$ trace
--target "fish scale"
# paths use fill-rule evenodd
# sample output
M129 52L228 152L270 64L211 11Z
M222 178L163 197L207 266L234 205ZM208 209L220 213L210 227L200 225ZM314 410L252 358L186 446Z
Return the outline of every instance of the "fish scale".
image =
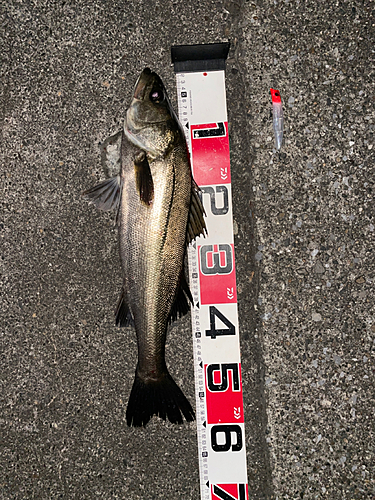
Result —
M181 231L180 239L176 238L176 231L171 231L170 226L177 225L187 228L187 210L181 222L181 211L175 206L171 214L170 205L173 197L190 199L190 192L186 189L177 189L176 193L172 193L174 184L183 188L183 179L173 182L174 172L173 166L174 158L170 159L166 176L166 162L153 161L150 166L155 188L154 201L151 207L143 206L139 208L139 197L134 180L133 166L124 171L123 197L119 215L120 229L120 251L127 292L127 303L133 315L137 331L144 331L146 336L139 343L139 368L142 372L155 371L156 359L163 359L166 323L165 318L169 312L181 270L184 252L185 229ZM171 246L176 258L171 259L171 251L165 251L166 246ZM138 278L132 281L127 277L135 274ZM185 180L185 184L190 184L189 172ZM128 210L129 200L134 200ZM139 252L138 248L144 248L143 253ZM131 258L122 258L131 254Z

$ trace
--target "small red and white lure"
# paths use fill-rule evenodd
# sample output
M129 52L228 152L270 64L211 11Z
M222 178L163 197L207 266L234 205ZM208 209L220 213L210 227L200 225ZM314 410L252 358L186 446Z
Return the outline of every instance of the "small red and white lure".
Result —
M275 146L277 150L280 150L281 148L283 136L283 111L280 94L279 90L274 89L270 89L272 99L273 113L273 126L275 137Z

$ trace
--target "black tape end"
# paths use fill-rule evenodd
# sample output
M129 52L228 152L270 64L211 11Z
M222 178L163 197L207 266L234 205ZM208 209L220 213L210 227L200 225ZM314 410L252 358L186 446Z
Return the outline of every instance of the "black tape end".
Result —
M221 43L188 45L179 45L171 47L171 55L173 65L175 73L186 72L206 71L225 70L225 62L229 52L230 42L225 42Z

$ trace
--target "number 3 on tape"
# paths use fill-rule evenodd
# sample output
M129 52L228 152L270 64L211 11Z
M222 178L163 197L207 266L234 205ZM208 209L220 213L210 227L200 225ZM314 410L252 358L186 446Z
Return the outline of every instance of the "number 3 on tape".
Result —
M233 236L232 201L229 144L225 89L225 62L230 44L220 44L172 47L172 59L176 73L179 115L189 148L194 179L201 188L202 200L207 216L206 221L208 236L198 238L188 249L190 283L195 306L192 310L192 317L197 415L197 430L200 472L201 500L248 500L248 496L243 403L238 325L234 243Z

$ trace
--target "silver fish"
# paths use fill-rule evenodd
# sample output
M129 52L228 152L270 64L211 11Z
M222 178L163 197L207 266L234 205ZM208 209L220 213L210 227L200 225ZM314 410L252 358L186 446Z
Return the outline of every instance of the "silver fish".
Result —
M165 361L165 344L168 323L187 313L192 298L184 272L184 258L188 244L198 236L207 232L204 217L204 211L197 186L192 177L187 147L183 131L169 100L164 85L157 74L146 68L141 74L136 84L132 102L127 112L119 147L121 173L82 194L102 210L117 209L117 219L119 232L120 254L124 276L123 287L116 311L116 324L120 326L134 325L137 333L138 359L133 387L129 399L126 415L128 426L145 426L154 414L173 423L183 423L183 415L188 422L194 420L194 413L190 404L169 373Z

